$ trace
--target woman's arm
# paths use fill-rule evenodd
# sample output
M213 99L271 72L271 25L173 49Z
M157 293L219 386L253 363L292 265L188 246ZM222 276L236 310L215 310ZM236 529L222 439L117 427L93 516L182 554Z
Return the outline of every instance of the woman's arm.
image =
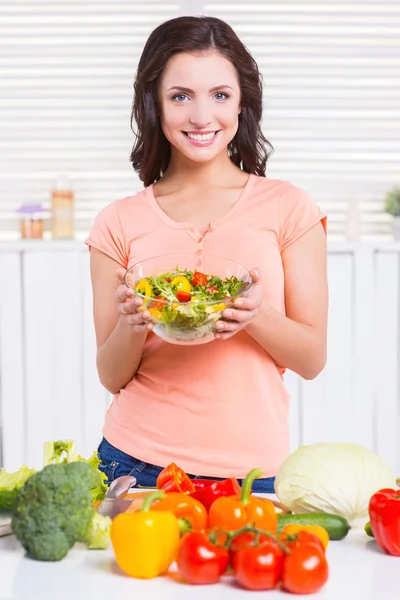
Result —
M98 250L92 247L90 262L92 286L93 290L93 305L94 319L97 347L97 368L100 381L105 388L112 393L118 393L134 376L139 366L147 333L145 328L150 329L150 324L144 325L147 314L143 313L136 314L136 309L142 304L142 300L137 298L133 299L133 292L123 285L123 276L125 272L117 262Z
M321 372L326 362L328 292L326 263L327 259L325 233L321 224L317 224L286 249L282 253L285 282L285 295L286 317L265 303L257 306L252 298L243 299L241 307L236 300L235 305L242 310L225 311L223 316L239 321L245 329L270 355L276 363L297 373L305 379L313 379ZM223 338L230 337L228 332L237 330L237 324L227 324L222 327L227 333L218 334Z

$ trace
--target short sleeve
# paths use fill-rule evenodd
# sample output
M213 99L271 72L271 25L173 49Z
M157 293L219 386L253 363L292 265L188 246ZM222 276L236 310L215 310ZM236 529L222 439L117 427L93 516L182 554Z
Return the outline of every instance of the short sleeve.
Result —
M100 211L95 220L91 230L89 236L85 241L89 248L93 247L107 255L127 269L128 259L126 249L126 245L117 208L117 202L113 202Z
M327 227L327 217L320 210L318 206L305 191L285 181L281 193L279 210L280 220L280 247L282 252L320 221L326 233Z

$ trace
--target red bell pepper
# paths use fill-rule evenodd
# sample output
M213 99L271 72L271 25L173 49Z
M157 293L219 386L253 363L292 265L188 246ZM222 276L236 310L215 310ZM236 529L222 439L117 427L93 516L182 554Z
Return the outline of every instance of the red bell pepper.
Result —
M377 542L380 547L389 554L395 556L400 556L400 489L394 490L395 489L384 488L375 493L371 498L369 504L369 513L372 531Z
M231 478L223 480L211 482L211 484L198 489L190 494L194 498L200 501L208 511L216 499L222 496L240 496L241 492L241 488L236 478ZM192 481L196 483L196 480Z
M209 486L213 484L216 480L210 479L192 479L192 482L194 486L195 490L203 489L204 488Z
M165 492L179 492L188 494L195 491L192 481L187 474L174 463L172 463L162 470L158 476L156 483L157 488Z

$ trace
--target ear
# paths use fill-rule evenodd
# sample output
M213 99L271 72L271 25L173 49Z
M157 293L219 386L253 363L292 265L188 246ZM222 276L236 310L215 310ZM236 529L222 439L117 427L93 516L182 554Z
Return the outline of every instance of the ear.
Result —
M241 114L241 107L239 104L238 113L239 114Z

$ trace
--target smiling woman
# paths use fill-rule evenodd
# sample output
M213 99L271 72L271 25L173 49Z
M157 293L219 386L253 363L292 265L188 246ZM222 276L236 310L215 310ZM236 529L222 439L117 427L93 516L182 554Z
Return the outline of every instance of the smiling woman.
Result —
M139 485L154 486L163 467L174 462L192 477L242 478L254 467L260 467L263 476L253 484L257 492L273 492L274 477L289 452L288 422L289 398L282 379L286 367L311 380L325 365L327 301L325 219L307 193L288 182L269 179L264 174L271 147L261 132L262 88L258 65L230 26L213 17L181 17L165 22L154 30L145 45L135 78L132 117L138 134L130 159L146 188L137 194L114 202L99 213L86 244L91 247L91 267L99 379L115 395L107 415L99 450L101 467L111 479L124 474L134 475ZM194 281L202 281L203 292L219 293L215 277L206 270L206 255L220 256L250 268L253 285L246 296L231 300L213 325L215 342L187 347L170 344L154 334L149 312L134 291L123 284L126 269L154 256L179 254L191 254L196 266L183 297L172 287L174 310L192 302ZM153 300L163 302L163 290L158 288Z

